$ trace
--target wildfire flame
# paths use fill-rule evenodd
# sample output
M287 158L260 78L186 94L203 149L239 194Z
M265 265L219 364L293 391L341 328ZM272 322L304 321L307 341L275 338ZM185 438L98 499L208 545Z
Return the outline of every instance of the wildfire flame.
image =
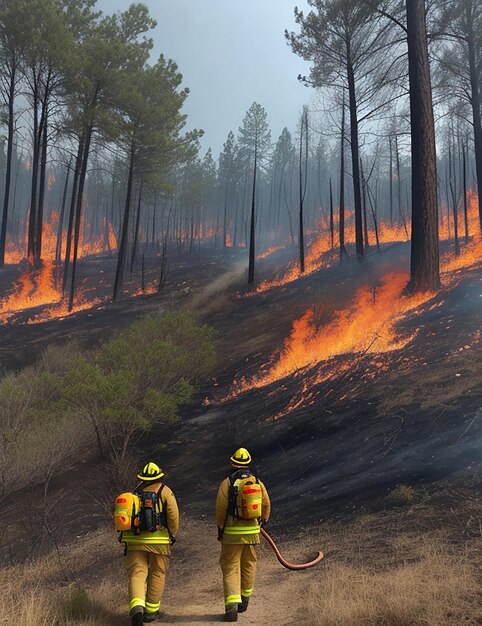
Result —
M429 302L434 296L432 292L420 293L409 296L403 295L409 278L406 272L386 275L380 284L362 287L357 293L351 305L335 313L331 321L321 326L317 321L315 311L311 306L299 319L293 322L291 332L283 346L255 376L235 381L226 399L232 398L246 391L264 387L280 381L289 376L303 376L300 391L294 395L285 411L274 417L279 417L294 409L314 402L315 394L310 388L350 369L350 362L338 363L334 368L333 358L352 354L356 358L370 354L377 354L373 369L385 370L388 366L379 355L402 349L416 336L416 332L401 337L397 329L398 322L407 316L416 314L420 306ZM472 192L468 199L468 230L472 235L468 243L461 242L459 253L451 252L445 254L441 259L442 281L448 287L457 279L456 271L480 262L482 255L482 238L480 233L477 197ZM307 256L307 273L320 262L320 254L328 250L331 244L326 234L317 239L313 247L313 257ZM260 286L260 290L295 280L299 275L295 266L279 280ZM402 233L399 229L379 229L386 241L391 238L398 239ZM432 306L441 306L440 302Z
M472 234L468 243L465 243L464 238L460 234L463 230L459 231L460 244L460 249L459 254L452 252L446 254L442 257L441 268L443 272L448 273L461 269L466 268L478 262L482 259L482 237L479 224L478 199L476 194L470 190L467 200L468 204L467 216L468 232Z
M29 267L22 273L11 292L0 304L0 323L6 323L23 310L43 306L44 310L28 319L28 323L36 323L63 316L94 306L99 303L99 300L86 300L81 293L77 296L73 311L68 311L67 303L63 302L61 289L57 286L55 274L56 269L55 264L51 261L44 263L42 267L37 269Z
M263 281L257 286L256 290L247 294L249 296L291 283L303 276L309 275L323 268L328 268L338 261L338 225L335 223L335 235L333 245L327 221L323 219L318 222L321 232L307 248L305 262L305 272L301 274L298 261L291 262L286 271L273 279ZM471 239L469 243L464 242L461 235L462 231L463 218L462 211L459 210L459 225L460 253L457 257L454 253L446 254L442 260L442 269L446 272L466 267L479 260L482 256L482 244L480 233L477 195L473 190L469 190L467 196L467 216L468 230ZM371 246L376 245L376 234L380 244L386 244L409 241L411 234L410 224L388 223L381 220L377 226L377 232L372 224L368 230L368 241ZM354 244L355 238L354 213L346 209L345 214L345 245ZM453 237L443 210L439 230L440 241L450 241ZM258 257L260 259L280 248L273 248L265 254Z
M40 268L36 268L30 265L24 270L14 285L10 293L0 303L0 323L6 323L23 311L37 307L45 307L42 311L29 317L28 323L37 323L65 316L100 304L100 299L88 299L82 291L78 290L73 308L70 312L58 284L56 273L57 269L54 262L56 254L59 212L52 212L48 221L44 222L42 232L42 256L45 260ZM92 240L89 236L90 227L82 221L80 230L82 239L79 243L78 258L82 258L117 248L117 241L111 224L104 223L104 231L107 235L101 235ZM8 242L6 248L6 263L18 263L24 260L27 246L27 235L26 233L22 252L20 246L15 246L13 242ZM66 235L65 229L62 234L62 249L65 250ZM48 183L55 183L54 179Z
M313 309L309 308L300 319L294 321L291 332L279 354L275 356L269 366L263 371L249 380L243 379L234 385L231 397L248 390L267 386L301 370L305 370L341 354L362 352L366 354L389 352L403 348L413 339L416 333L405 337L400 337L395 326L403 317L431 299L434 294L430 292L407 296L401 296L408 281L408 275L404 273L388 274L379 286L364 287L358 291L353 303L349 307L337 312L333 320L326 325L318 327ZM316 378L311 382L317 384L326 378Z

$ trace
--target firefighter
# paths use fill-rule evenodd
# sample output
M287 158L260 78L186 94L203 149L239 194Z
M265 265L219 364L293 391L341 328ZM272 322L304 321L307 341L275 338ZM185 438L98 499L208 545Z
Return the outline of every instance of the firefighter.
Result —
M225 611L224 621L233 622L237 621L238 613L246 611L253 591L255 579L257 558L256 547L260 542L260 526L265 524L268 520L270 515L270 500L266 489L263 483L253 476L249 469L251 461L251 456L245 448L239 448L230 458L232 468L228 477L223 480L219 488L216 501L216 518L218 529L218 540L221 544L220 564L223 576ZM236 506L236 495L238 488L248 477L253 487L259 486L258 491L260 500L259 515L253 519L243 519L239 514L239 510Z
M169 563L170 547L175 541L179 526L179 512L176 499L171 489L160 480L165 474L155 462L148 462L136 476L142 482L136 489L136 493L145 492L157 492L158 500L157 511L160 516L160 530L150 531L141 531L139 535L131 531L122 533L122 539L125 543L127 551L125 566L129 581L129 612L132 626L141 626L145 622L153 622L158 618Z

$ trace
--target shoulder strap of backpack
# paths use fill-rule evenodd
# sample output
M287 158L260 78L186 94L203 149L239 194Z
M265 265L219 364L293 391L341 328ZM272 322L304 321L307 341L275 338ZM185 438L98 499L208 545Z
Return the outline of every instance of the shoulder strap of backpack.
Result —
M162 500L162 494L161 496L163 490L166 485L163 483L159 489L157 493L157 499L158 499L157 503L158 511L161 517L163 525L165 526L169 534L171 534L168 526L167 511L167 500ZM160 504L162 504L162 509L161 511Z

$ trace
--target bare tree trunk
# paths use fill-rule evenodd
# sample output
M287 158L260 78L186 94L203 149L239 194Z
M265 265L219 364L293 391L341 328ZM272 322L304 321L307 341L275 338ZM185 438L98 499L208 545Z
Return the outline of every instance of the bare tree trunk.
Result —
M389 200L390 220L391 224L393 221L393 154L392 137L390 134L389 139Z
M45 192L47 157L48 127L47 110L43 117L43 126L41 138L41 152L40 161L38 207L35 230L34 247L34 256L38 264L41 260L42 252L43 217L44 212Z
M300 129L299 162L299 243L300 273L304 273L305 269L304 231L303 215L304 201L307 185L308 142L308 116L306 108L304 108L301 120ZM305 176L303 182L303 137L305 134L305 147L304 162Z
M4 266L7 229L10 196L11 176L14 132L14 105L16 78L16 64L14 63L11 69L8 79L9 83L8 90L8 109L6 167L2 219L0 237L0 268Z
M343 260L343 258L347 253L345 246L345 105L343 100L341 135L340 164L340 181L339 204L339 236L340 258L340 264Z
M68 305L68 310L72 311L75 292L75 284L77 264L80 233L81 216L82 212L84 187L87 170L88 159L93 129L93 122L91 121L88 126L85 133L85 143L83 152L82 163L79 178L74 227L74 242L72 263L71 284Z
M466 10L467 36L471 93L472 118L474 131L474 146L477 180L479 219L479 224L482 232L482 132L481 109L480 87L479 82L480 77L477 66L476 57L477 50L476 39L474 28L472 11L474 10L474 2L466 0L465 4Z
M354 197L355 227L356 253L359 260L363 259L364 252L362 222L362 212L361 193L359 163L359 148L358 125L358 118L356 98L354 73L350 58L352 57L348 50L348 73L350 124L351 154L352 160L353 185Z
M377 213L377 207L376 198L375 201L372 197L373 195L369 186L367 186L367 193L371 209L374 226L375 236L377 251L380 251L380 246L378 230Z
M28 230L27 256L31 262L35 260L35 242L37 211L38 183L40 151L41 124L39 124L38 115L39 100L36 91L34 91L33 114L33 148L31 168L32 175L31 182L30 204Z
M257 140L256 138L254 153L254 169L253 176L252 197L251 208L250 229L249 252L248 281L248 285L254 284L255 266L255 237L256 215L255 209L256 189L257 161Z
M462 165L463 173L462 171L463 183L463 196L464 218L464 238L466 243L468 242L469 238L468 213L467 198L467 177L466 154L466 146L462 143L462 158L463 160Z
M449 160L449 184L451 193L453 214L454 226L454 238L455 252L456 256L460 256L460 249L458 233L458 205L459 199L457 191L457 184L455 168L453 163L453 159L452 150L449 144L448 158ZM453 141L453 135L452 138Z
M137 244L138 238L140 219L141 207L142 195L143 185L141 182L140 186L138 199L136 220L134 232L134 236L132 250L130 269L130 273L132 274L136 255Z
M332 181L330 177L329 183L330 205L330 215L329 219L330 233L331 249L333 249L334 245L334 211L333 202Z
M59 264L61 260L62 250L62 245L63 225L65 213L66 202L71 166L72 158L71 158L67 167L66 175L63 192L58 224L56 246L55 263Z
M425 18L425 7L424 0L406 0L409 68L411 124L412 156L412 220L410 280L407 287L410 292L436 290L440 287L439 264L439 255L435 134Z
M368 227L367 221L366 198L366 183L364 177L362 159L360 159L360 170L362 189L362 201L363 215L364 237L364 242L365 248L369 248Z
M64 294L67 285L68 273L70 261L72 240L72 235L78 186L79 176L82 162L84 146L84 134L79 139L79 143L77 151L73 182L71 194L71 200L69 214L69 218L66 239L66 247L63 274L62 291Z
M135 154L135 144L133 139L131 143L129 166L129 170L126 194L123 220L118 255L115 278L113 293L113 301L117 298L119 290L121 286L125 260L128 236L128 230L130 214L130 208L133 182L133 178Z

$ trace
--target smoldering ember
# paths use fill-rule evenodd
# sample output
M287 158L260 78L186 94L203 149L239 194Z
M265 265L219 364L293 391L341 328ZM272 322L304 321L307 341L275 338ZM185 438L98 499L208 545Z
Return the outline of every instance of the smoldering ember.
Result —
M220 621L305 626L454 626L482 624L482 365L481 361L482 283L482 0L365 0L266 0L262 3L104 0L1 0L0 11L0 497L4 523L0 532L2 624L136 626L146 623L214 624Z

